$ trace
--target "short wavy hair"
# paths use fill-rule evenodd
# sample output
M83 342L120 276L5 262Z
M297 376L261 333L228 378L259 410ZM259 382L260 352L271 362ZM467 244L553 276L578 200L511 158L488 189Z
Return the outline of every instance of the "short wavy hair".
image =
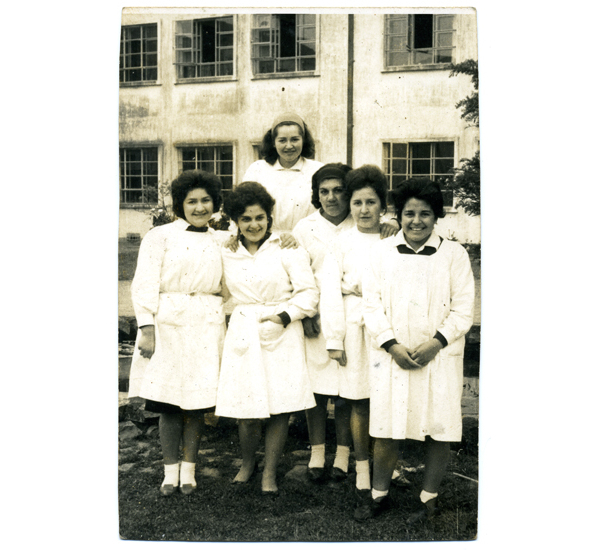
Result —
M315 144L314 139L306 123L304 125L304 129L292 122L284 122L275 127L275 136L270 128L263 137L260 149L260 155L268 164L273 165L279 157L275 145L275 140L277 136L277 128L283 125L294 125L298 127L299 132L303 139L303 147L301 153L302 157L313 159L315 152Z
M388 181L385 175L380 168L374 165L364 165L361 167L350 171L346 177L346 195L349 202L354 192L368 187L372 188L376 193L380 200L382 211L387 210Z
M311 204L317 209L322 207L319 196L319 191L321 182L327 179L340 179L345 189L346 184L345 181L346 176L352 169L351 167L342 163L330 163L323 166L312 175L312 189Z
M427 178L421 177L407 179L401 182L391 193L391 198L395 208L398 221L400 222L402 212L406 203L412 198L418 199L427 203L431 208L436 218L442 218L445 216L442 191L439 184Z
M200 170L188 170L181 173L171 184L171 195L174 214L180 218L185 219L183 204L189 192L198 188L204 189L211 197L213 202L213 211L216 212L220 209L222 202L221 192L222 186L220 178L213 173L207 172Z
M269 223L268 230L272 227L273 219L272 214L275 203L275 200L261 184L256 182L249 181L238 184L225 198L223 209L225 214L237 224L239 219L248 207L258 205L266 212Z

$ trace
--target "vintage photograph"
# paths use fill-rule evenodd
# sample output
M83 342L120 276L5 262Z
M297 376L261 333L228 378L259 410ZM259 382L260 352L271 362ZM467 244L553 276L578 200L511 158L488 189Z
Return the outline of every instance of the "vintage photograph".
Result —
M258 542L470 541L478 537L481 275L479 88L477 14L474 8L335 10L172 8L124 8L119 46L118 379L118 515L121 540Z

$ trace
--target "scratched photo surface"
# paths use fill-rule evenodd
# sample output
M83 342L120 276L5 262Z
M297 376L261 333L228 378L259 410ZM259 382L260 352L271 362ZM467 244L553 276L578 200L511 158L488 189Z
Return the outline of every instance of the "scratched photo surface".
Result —
M477 539L480 309L480 214L477 19L475 9L406 9L271 11L200 8L124 8L119 53L119 187L118 280L119 350L119 537L129 540L198 541L449 541ZM414 178L426 178L439 192L440 204L411 198L396 212L393 192ZM346 194L345 185L354 178L375 180ZM387 364L389 383L376 366ZM263 198L263 191L276 199L273 208ZM261 185L240 187L247 180Z

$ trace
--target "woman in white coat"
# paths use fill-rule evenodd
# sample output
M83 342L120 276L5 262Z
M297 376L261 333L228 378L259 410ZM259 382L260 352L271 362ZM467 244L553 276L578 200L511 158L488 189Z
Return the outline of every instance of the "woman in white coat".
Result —
M380 242L381 218L386 209L388 180L378 166L366 165L350 172L346 177L346 195L349 201L350 210L355 226L340 237L340 247L341 289L343 296L345 323L345 333L344 346L347 362L346 366L340 370L340 382L339 395L347 401L351 408L350 423L356 462L356 489L363 497L369 494L371 488L369 464L369 406L370 390L369 377L370 337L364 325L363 310L363 278L370 250Z
M314 140L304 120L296 113L285 113L275 118L271 127L264 135L261 147L261 159L249 166L242 180L261 183L275 200L275 206L273 214L273 232L291 232L299 221L315 211L311 201L311 177L323 164L312 159L315 152Z
M132 299L139 329L130 374L129 396L146 398L146 410L160 413L159 432L163 455L165 475L159 492L165 496L172 494L178 486L185 495L197 488L194 474L203 414L215 409L221 352L225 329L225 321L220 293L222 276L221 247L208 223L221 202L221 182L217 176L198 170L184 172L172 183L171 190L174 212L179 218L174 222L151 229L141 243L136 271L132 284ZM180 442L183 448L181 467L179 463Z
M372 499L356 508L354 518L360 521L374 517L389 505L388 491L397 457L399 441L405 439L425 441L425 468L422 492L408 523L429 519L437 513L437 493L448 463L450 442L460 441L462 433L461 400L465 336L472 324L474 303L474 280L468 255L460 244L439 237L433 229L437 219L444 216L442 193L438 184L424 178L413 178L402 183L392 193L393 203L400 220L401 232L395 237L381 242L373 249L363 283L365 324L372 338L373 346L370 352L370 435L375 438Z
M235 252L225 247L222 252L225 281L235 306L231 316L225 341L217 399L216 415L238 419L242 461L242 466L233 482L246 483L255 471L257 450L261 437L261 419L266 420L265 447L265 461L262 479L262 494L277 494L276 470L287 436L290 413L315 407L305 358L303 329L301 319L315 314L318 301L318 293L307 252L303 248L281 249L279 236L271 233L274 200L262 185L255 182L245 182L236 187L226 198L224 212L238 225L240 245Z

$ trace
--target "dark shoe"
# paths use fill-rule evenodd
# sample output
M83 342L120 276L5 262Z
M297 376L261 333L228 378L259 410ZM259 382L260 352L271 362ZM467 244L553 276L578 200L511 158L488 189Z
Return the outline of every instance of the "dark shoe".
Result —
M186 495L190 495L191 494L195 491L197 487L196 485L189 484L185 484L179 487L182 494Z
M356 487L354 487L354 495L357 502L357 507L363 504L369 504L372 499L371 493L371 489L359 489Z
M354 518L357 521L364 521L375 518L390 507L390 500L388 496L380 497L360 505L355 509Z
M391 480L391 484L401 489L407 489L411 487L412 485L410 481L406 478L402 470L395 470L394 473L398 472L399 474L400 475L396 477Z
M343 471L342 469L335 467L333 467L331 473L331 477L333 481L338 482L344 481L348 476L348 473Z
M425 503L419 502L419 504L416 511L411 514L406 521L406 524L409 526L417 525L417 524L431 520L434 517L439 514L437 499L437 497L430 500Z
M310 468L309 466L307 473L308 478L311 482L316 483L323 483L326 479L327 476L325 468Z
M161 495L167 497L167 496L171 496L175 491L175 486L171 484L167 485L161 485L161 486L159 490Z

